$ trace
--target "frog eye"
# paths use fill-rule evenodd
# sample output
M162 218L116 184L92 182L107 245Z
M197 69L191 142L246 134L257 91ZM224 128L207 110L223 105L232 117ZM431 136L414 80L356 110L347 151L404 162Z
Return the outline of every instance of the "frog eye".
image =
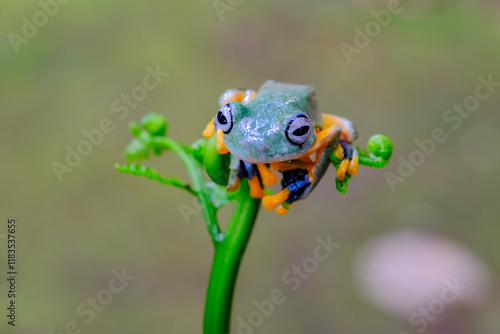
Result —
M286 138L289 142L295 145L301 145L305 143L310 135L312 126L311 121L305 114L299 114L292 118L289 123L285 131Z
M232 110L230 105L229 103L220 109L217 115L217 122L222 131L227 134L232 130L233 124Z

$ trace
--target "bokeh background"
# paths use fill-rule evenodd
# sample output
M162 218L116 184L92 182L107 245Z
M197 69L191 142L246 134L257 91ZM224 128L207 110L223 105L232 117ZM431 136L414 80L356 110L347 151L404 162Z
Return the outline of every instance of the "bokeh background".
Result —
M357 144L363 148L371 134L384 133L392 139L395 147L392 161L385 170L361 168L345 196L336 192L332 169L308 200L298 203L286 217L262 210L242 264L233 307L233 333L237 333L237 317L245 319L256 309L253 302L268 299L272 289L282 289L287 297L254 333L417 333L418 327L409 323L408 315L391 312L380 300L392 296L402 304L408 299L403 288L380 290L372 280L373 271L359 270L367 243L388 233L415 230L442 237L445 252L453 252L447 243L461 245L479 266L464 269L483 277L467 283L487 297L477 298L476 305L446 305L459 315L439 314L424 332L449 333L498 333L500 326L500 248L499 199L500 91L493 92L456 130L443 120L445 111L474 93L480 76L500 81L500 3L496 1L402 1L402 13L391 16L391 22L347 62L340 48L342 41L354 45L355 27L362 29L374 19L370 11L388 9L386 1L234 1L220 18L212 1L69 1L15 52L8 37L9 33L22 34L23 16L31 20L42 9L36 1L3 1L0 5L0 50L1 226L2 270L5 274L5 238L7 218L18 219L18 323L15 328L5 325L6 281L1 279L2 333L62 333L67 322L75 321L83 333L201 333L205 294L213 251L200 213L184 220L180 207L195 207L189 194L143 179L117 173L112 164L125 161L122 152L131 139L126 125L152 110L164 114L170 123L169 136L187 143L195 141L218 108L217 99L226 88L245 87L256 89L266 80L315 85L320 111L350 117L360 132ZM110 118L114 128L60 183L52 167L54 161L65 163L67 145L74 149L84 138L82 131L96 129L103 118ZM341 246L292 292L281 278L284 272L313 254L318 237L330 237ZM108 286L113 268L137 277L88 323L75 312L78 305ZM389 277L410 290L435 271L454 261L423 251L428 257L413 265L414 256L400 257L401 267ZM159 67L170 75L123 119L110 108L113 101L142 83L147 67ZM406 159L418 148L414 141L429 138L434 128L442 128L448 137L403 181L389 187L385 172L397 173L401 158ZM147 163L167 175L188 178L175 155L166 154ZM398 248L421 244L396 242L393 253L422 255L418 247L407 253ZM448 324L460 321L468 323L452 332ZM370 298L366 285L378 291L379 300ZM231 210L224 210L221 215L224 220ZM443 281L430 275L436 285Z

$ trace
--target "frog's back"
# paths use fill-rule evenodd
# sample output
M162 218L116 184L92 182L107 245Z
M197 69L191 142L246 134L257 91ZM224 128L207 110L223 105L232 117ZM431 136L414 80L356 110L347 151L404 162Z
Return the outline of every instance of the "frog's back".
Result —
M312 119L315 125L320 125L322 122L321 114L317 110L314 87L309 85L303 85L283 83L268 80L262 85L253 101L255 105L268 105L273 102L275 108L277 104L282 106L284 111L292 106L306 114Z

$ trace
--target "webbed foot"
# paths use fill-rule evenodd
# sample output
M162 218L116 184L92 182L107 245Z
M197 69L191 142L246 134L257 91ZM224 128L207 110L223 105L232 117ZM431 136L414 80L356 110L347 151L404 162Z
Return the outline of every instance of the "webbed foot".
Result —
M270 211L274 209L277 205L281 204L286 201L289 197L291 191L287 188L285 188L278 193L274 195L269 195L264 197L262 202L264 207L267 211Z
M281 215L286 214L295 201L307 197L311 189L312 184L309 180L309 174L308 170L302 169L297 169L293 170L283 171L282 185L283 189L278 193L274 195L263 197L263 205L266 210L271 211L277 206L279 206L275 212Z

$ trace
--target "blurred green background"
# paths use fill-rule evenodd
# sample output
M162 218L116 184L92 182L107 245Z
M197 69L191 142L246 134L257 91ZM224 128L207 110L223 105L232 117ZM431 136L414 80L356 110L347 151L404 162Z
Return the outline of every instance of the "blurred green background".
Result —
M126 125L152 110L164 114L170 123L169 136L190 144L195 141L218 108L217 99L226 88L245 87L256 89L266 80L315 85L319 110L353 119L361 136L356 143L363 148L371 134L384 133L392 139L395 149L391 163L384 171L361 167L345 196L336 191L332 169L308 200L298 203L288 215L278 216L262 209L243 262L235 294L233 318L246 317L256 309L252 302L267 299L274 288L285 290L287 299L254 333L398 333L402 330L417 333L407 320L386 313L362 298L352 273L359 249L370 238L392 231L409 228L433 231L465 245L489 267L493 278L488 300L470 315L474 333L497 333L500 326L500 300L498 275L500 271L499 147L500 91L495 91L455 130L442 119L445 111L474 93L480 75L500 81L500 5L498 1L424 1L402 2L403 12L391 16L391 22L347 63L339 45L343 42L354 44L355 28L374 20L369 11L388 8L386 1L243 1L224 13L222 21L211 1L70 1L15 52L8 37L9 33L22 34L23 16L31 20L42 9L37 2L21 0L0 3L0 38L1 204L2 234L6 234L6 219L13 217L18 220L18 327L10 328L2 311L1 332L38 333L61 333L67 321L75 321L83 333L201 333L205 294L214 251L200 213L185 221L179 208L194 205L188 193L114 171L113 163L124 163L123 151L131 139ZM284 272L313 253L317 237L329 236L342 246L292 293L280 278ZM399 157L407 158L417 147L414 141L428 138L435 127L444 129L448 138L403 182L397 183L393 192L386 181L385 172L398 173ZM74 149L85 138L81 131L96 129L103 118L110 118L114 128L71 173L64 174L60 183L52 167L54 161L65 163L67 145ZM108 286L112 269L124 269L136 278L88 323L75 312L78 305ZM123 119L110 108L113 101L142 83L147 67L159 67L170 75ZM176 156L167 154L147 162L164 174L188 179ZM2 310L6 308L5 279L0 280ZM220 214L227 218L230 209Z

